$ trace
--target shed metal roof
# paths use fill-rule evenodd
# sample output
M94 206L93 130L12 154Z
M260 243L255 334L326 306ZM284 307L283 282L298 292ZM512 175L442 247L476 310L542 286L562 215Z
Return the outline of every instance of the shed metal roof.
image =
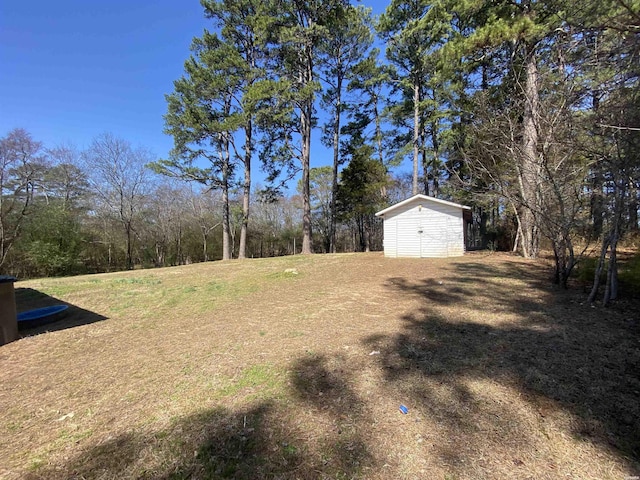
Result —
M416 195L380 211L375 214L377 216L383 216L388 213L394 210L412 202L416 200L421 200L445 205L466 210L471 210L471 207L439 199L425 195L421 194Z

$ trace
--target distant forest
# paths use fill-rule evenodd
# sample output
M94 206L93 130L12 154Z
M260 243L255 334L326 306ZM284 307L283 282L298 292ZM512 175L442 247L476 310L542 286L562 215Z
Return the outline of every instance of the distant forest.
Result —
M640 177L640 4L637 0L533 1L392 1L382 15L373 17L369 8L344 1L202 0L205 30L185 55L184 73L166 97L165 132L175 140L170 156L159 160L127 140L103 133L82 151L63 145L43 145L19 127L0 138L0 272L26 277L76 274L224 259L320 252L363 251L381 249L381 225L374 212L419 192L473 207L473 246L513 250L531 259L548 247L555 257L555 282L565 286L586 245L599 251L591 300L605 278L605 304L617 295L617 246L627 236L637 236ZM312 131L321 131L323 144L333 151L332 164L311 169ZM251 168L258 165L268 177L264 185L253 185ZM409 176L398 172L403 161L414 166Z

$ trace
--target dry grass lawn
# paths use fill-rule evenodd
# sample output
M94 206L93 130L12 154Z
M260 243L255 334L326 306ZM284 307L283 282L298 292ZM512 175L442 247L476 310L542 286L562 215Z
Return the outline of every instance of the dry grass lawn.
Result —
M549 265L506 255L471 254L459 259L386 259L378 253L304 256L201 264L174 268L17 282L18 311L62 301L72 305L66 318L0 348L0 479L354 479L623 479L640 474L640 364L638 299L622 302L609 309L589 306L581 290L558 291L549 284ZM407 415L398 411L401 404L408 406Z

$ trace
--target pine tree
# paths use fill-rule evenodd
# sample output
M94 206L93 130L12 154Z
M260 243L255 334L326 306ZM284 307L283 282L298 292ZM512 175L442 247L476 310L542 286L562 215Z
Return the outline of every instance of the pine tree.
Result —
M448 11L449 21L446 42L436 48L440 71L451 79L455 77L447 65L453 65L469 76L474 76L480 80L479 85L471 89L479 91L486 97L493 96L499 111L519 109L516 116L521 119L519 132L512 138L520 139L508 147L512 153L510 159L515 169L515 183L518 189L514 204L519 226L519 239L522 252L525 257L535 257L538 253L541 234L537 214L544 209L543 193L539 188L540 180L544 175L540 149L541 87L541 58L546 56L558 33L564 9L562 1L539 1L531 0L516 3L504 1L488 3L476 0L469 2L450 0L442 2L433 2L429 11ZM420 21L424 29L434 29L428 13ZM466 91L464 101L475 93Z
M290 1L274 0L273 11L278 13L275 19L269 26L271 28L269 42L272 74L278 85L274 92L278 94L272 101L280 112L280 122L271 119L272 133L269 147L263 156L278 157L289 163L297 158L302 174L303 226L302 254L309 254L313 252L309 176L310 169L311 135L314 124L314 114L316 94L320 91L320 83L318 77L319 56L322 43L330 34L329 27L331 19L339 17L348 4L345 0L334 0L328 1L312 0L308 1L298 0ZM296 144L292 139L295 134L300 138Z
M243 183L242 220L238 254L238 258L246 258L246 251L251 191L251 165L255 148L254 143L254 125L259 103L265 91L260 84L264 79L263 65L265 56L264 41L260 37L260 24L270 17L268 2L253 0L202 0L206 17L213 20L215 26L220 29L220 34L227 44L235 49L238 55L237 61L243 72L233 97L238 114L242 116L241 128L244 132L243 153L236 151L235 156L239 158L244 168Z
M231 249L229 237L229 211L228 198L233 169L231 154L233 135L243 124L244 118L238 108L236 98L247 74L246 64L235 47L225 42L216 34L205 31L202 37L194 39L192 46L193 55L185 64L185 76L174 82L175 92L167 96L168 112L165 116L166 132L174 137L174 145L170 159L155 162L154 167L160 173L197 181L211 188L220 188L223 193L224 206L223 213L223 259L231 259ZM207 162L206 166L200 166L203 159Z
M330 109L331 117L325 128L325 142L331 146L333 151L332 183L330 209L329 235L330 241L329 252L336 252L336 201L338 182L338 169L341 163L340 154L340 132L344 103L343 96L347 81L354 75L354 70L373 43L371 10L363 7L354 7L349 5L342 9L338 9L333 12L333 16L329 21L329 34L321 44L321 53L320 64L323 80L328 86L322 97L323 104Z
M374 147L374 155L381 165L387 166L392 163L386 155L387 151L386 140L390 133L384 130L384 112L385 100L392 73L391 69L386 65L381 65L378 59L380 52L376 47L370 51L369 55L361 60L353 69L346 89L358 98L352 102L350 114L354 119L352 124ZM373 123L373 135L368 136L363 132Z

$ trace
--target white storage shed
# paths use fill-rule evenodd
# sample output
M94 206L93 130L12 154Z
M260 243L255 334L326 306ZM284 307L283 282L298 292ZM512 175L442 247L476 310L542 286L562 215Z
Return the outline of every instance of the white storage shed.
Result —
M384 255L388 257L444 257L463 256L465 249L465 239L464 210L471 210L469 207L423 195L416 195L376 213L376 216L383 217L384 239Z

